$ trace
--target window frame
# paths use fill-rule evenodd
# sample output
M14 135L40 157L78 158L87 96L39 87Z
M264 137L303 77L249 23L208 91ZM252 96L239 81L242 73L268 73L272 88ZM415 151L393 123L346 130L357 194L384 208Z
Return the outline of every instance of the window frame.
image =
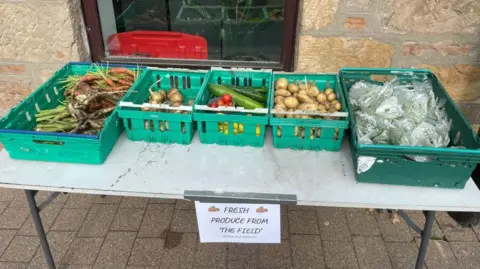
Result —
M162 67L201 69L209 68L213 66L220 67L232 67L259 68L288 71L293 71L294 65L296 38L296 32L298 16L299 0L285 0L284 19L284 26L282 40L282 46L280 63L263 63L244 61L199 60L187 60L169 59L165 58L161 59L157 58L137 57L133 58L129 57L110 57L106 56L101 27L100 22L100 16L98 11L97 0L81 0L82 6L82 11L87 32L88 42L92 61L97 62L128 63Z

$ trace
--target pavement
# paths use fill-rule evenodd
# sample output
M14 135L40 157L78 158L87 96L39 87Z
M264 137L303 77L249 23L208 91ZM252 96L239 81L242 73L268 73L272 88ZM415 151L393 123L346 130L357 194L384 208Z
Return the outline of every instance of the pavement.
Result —
M157 268L226 269L309 269L317 268L340 269L403 269L414 268L420 237L403 222L392 224L389 214L367 209L334 208L299 206L282 206L282 244L199 244L194 204L188 201L76 194L61 194L41 214L53 255L59 269L153 269ZM0 269L40 269L47 268L23 191L0 188ZM445 213L438 213L431 238L426 261L426 269L480 268L480 227L470 228L461 228ZM423 214L418 211L407 211L408 215L419 225L423 225ZM49 192L39 192L37 197L38 202L48 196Z

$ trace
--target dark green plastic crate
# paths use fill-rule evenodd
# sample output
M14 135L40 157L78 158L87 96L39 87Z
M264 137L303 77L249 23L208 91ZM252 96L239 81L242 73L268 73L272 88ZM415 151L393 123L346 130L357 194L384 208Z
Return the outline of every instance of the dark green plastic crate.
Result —
M340 150L345 131L348 127L348 117L342 118L338 117L336 120L314 119L280 118L274 116L271 111L269 117L272 128L273 144L275 148L288 148L302 150L313 150L317 151L321 150L336 151ZM282 77L288 79L289 83L306 80L310 81L314 80L319 91L325 91L327 86L333 89L342 105L342 112L347 112L345 100L338 78L337 74L310 74L294 73L274 72L273 82ZM303 138L300 135L300 128L304 128L305 134ZM299 127L299 134L295 136L295 128ZM271 102L270 109L274 108L274 101ZM279 127L281 130L281 136L277 134ZM310 134L313 131L314 135L313 140ZM272 101L274 93L272 89ZM317 137L317 131L319 134Z
M107 119L103 129L97 136L90 135L57 133L37 132L33 130L36 125L35 116L40 110L56 108L64 98L62 81L70 75L85 75L91 68L91 63L69 63L59 70L49 79L23 101L13 108L0 122L0 139L11 158L15 159L92 164L101 164L106 159L123 130L123 125L115 110ZM135 66L124 66L134 70ZM122 66L109 64L109 67Z
M165 112L146 111L142 111L138 108L126 107L122 106L119 110L119 115L123 120L126 130L127 137L131 140L164 143L190 144L196 128L193 122L193 112L191 111L186 114L181 114ZM202 86L205 81L207 71L179 69L170 69L148 68L140 81L128 92L123 101L139 105L148 102L150 94L148 89L153 85L152 91L157 91L161 89L167 91L171 88L178 88L181 93L184 97L184 105L190 101L194 101ZM161 78L163 78L160 82L156 82Z
M352 130L350 140L352 156L356 173L357 182L378 183L385 184L432 187L463 189L476 165L480 160L480 141L464 117L434 74L427 70L403 69L375 69L345 68L340 70L340 78L343 90L345 94L351 120L350 126ZM448 116L452 121L451 129L449 134L452 146L453 141L461 141L458 145L466 147L466 149L421 147L390 145L365 145L358 142L356 133L354 112L351 107L348 92L354 83L360 81L382 84L381 80L397 77L404 85L415 81L422 81L425 75L431 79L436 97L447 101L445 107ZM434 160L427 162L416 162L408 156L431 156ZM363 169L360 174L358 170L359 161L370 169Z
M220 114L210 111L205 111L197 109L197 105L207 105L208 101L214 97L209 91L207 87L209 83L228 85L247 86L257 87L264 86L271 88L272 78L272 74L271 70L233 69L212 68L207 77L207 82L203 86L200 94L195 103L195 107L194 118L197 123L199 136L201 143L237 146L244 146L263 147L265 138L265 130L268 123L268 109L271 99L268 94L267 107L263 113L239 112L230 112L227 114ZM243 133L238 132L234 133L235 125L239 129L239 125L243 126ZM220 131L219 127L220 123L223 126Z

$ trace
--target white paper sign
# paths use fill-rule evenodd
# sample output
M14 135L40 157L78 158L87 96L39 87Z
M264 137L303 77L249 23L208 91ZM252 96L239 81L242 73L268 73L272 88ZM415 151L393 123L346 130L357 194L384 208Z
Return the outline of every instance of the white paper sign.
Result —
M269 204L241 204L219 203L205 203L195 202L200 236L200 242L225 242L248 243L281 243L280 228L280 206Z

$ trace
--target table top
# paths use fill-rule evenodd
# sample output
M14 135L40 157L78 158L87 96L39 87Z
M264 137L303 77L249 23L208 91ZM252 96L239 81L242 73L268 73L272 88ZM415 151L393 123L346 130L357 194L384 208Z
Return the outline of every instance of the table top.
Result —
M228 196L231 192L232 199L243 197L263 197L268 200L268 193L293 198L300 205L421 210L454 211L480 211L480 192L471 178L463 190L356 183L354 176L354 171L348 143L345 138L340 152L279 150L272 147L271 136L268 132L264 148L223 146L201 144L196 136L190 145L163 144L129 141L123 133L112 152L103 165L88 165L12 160L4 149L0 154L0 187L67 192L181 199L188 192Z

